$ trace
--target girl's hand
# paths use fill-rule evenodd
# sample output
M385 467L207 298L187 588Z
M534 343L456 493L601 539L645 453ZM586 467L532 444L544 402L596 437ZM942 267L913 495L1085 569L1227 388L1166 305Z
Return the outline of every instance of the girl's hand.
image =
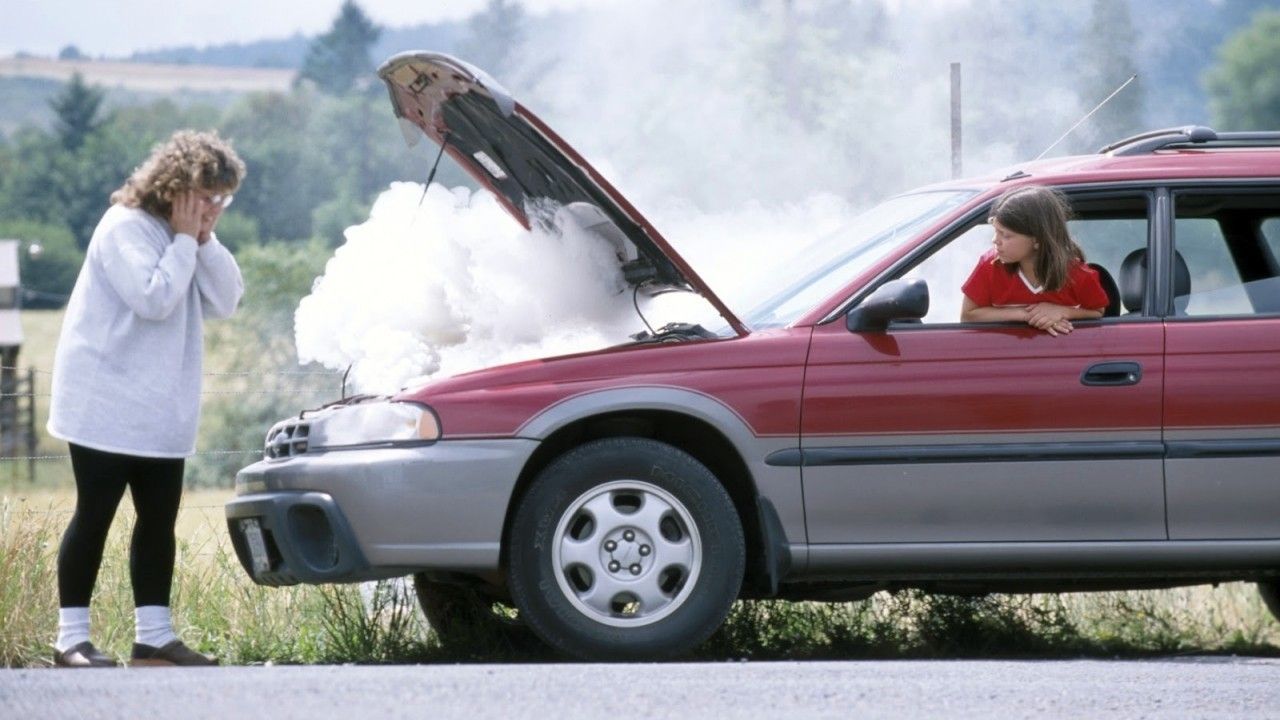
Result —
M195 192L188 191L178 195L173 199L169 221L171 229L177 234L185 234L197 239L202 226L202 201Z
M1027 321L1030 325L1046 332L1053 336L1064 335L1070 333L1073 327L1068 317L1068 308L1051 303L1037 303L1028 307L1028 314Z

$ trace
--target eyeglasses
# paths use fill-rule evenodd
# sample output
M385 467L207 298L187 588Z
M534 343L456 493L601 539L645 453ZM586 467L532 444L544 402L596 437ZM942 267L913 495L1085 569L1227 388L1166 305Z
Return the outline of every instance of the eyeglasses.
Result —
M225 209L231 204L234 198L234 194L216 194L204 196L201 196L205 201L213 205L219 205Z

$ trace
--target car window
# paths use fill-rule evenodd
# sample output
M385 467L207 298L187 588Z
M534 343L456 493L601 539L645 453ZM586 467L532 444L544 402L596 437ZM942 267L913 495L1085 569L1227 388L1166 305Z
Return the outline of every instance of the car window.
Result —
M960 314L963 295L960 288L972 271L977 260L992 244L992 227L982 222L949 241L939 250L906 273L903 277L925 279L930 295L929 313L921 320L927 324L960 322Z
M1280 219L1274 217L1275 208L1280 206L1280 195L1194 193L1175 197L1174 245L1177 255L1185 265L1187 272L1174 288L1174 308L1176 316L1199 317L1280 313L1280 269L1276 262L1280 248Z
M929 224L937 221L972 197L975 191L936 191L910 194L894 197L859 215L853 222L828 236L812 242L779 267L770 269L769 287L775 289L767 299L757 304L744 315L744 321L754 329L786 326L899 246Z
M1201 218L1178 218L1175 225L1178 253L1187 266L1190 278L1190 291L1175 291L1175 314L1194 316L1201 315L1246 314L1252 311L1240 275L1234 264L1219 224L1216 220Z
M1069 222L1069 231L1085 253L1087 262L1100 266L1113 281L1120 277L1120 269L1125 257L1146 249L1148 236L1147 203L1145 196L1129 198L1108 198L1104 200L1072 199L1076 218ZM942 247L904 273L901 277L925 279L929 289L931 307L922 322L926 324L958 323L964 296L961 287L972 271L980 256L992 246L993 230L989 224L980 223L947 240Z
M1267 244L1273 259L1280 260L1280 217L1271 217L1266 219L1262 222L1260 227L1264 240Z

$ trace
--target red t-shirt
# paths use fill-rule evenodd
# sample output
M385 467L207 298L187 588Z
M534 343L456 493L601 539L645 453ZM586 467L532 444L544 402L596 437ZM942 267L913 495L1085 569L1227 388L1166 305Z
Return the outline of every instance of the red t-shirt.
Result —
M1069 271L1067 282L1059 291L1038 291L1033 289L1020 271L1008 272L998 258L993 248L982 255L973 271L962 287L963 293L980 307L1022 306L1042 302L1102 311L1110 303L1096 271L1082 262L1074 262Z

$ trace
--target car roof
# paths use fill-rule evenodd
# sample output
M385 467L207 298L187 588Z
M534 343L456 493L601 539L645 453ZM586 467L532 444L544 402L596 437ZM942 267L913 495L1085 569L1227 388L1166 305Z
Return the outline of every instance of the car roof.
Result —
M1160 150L1144 154L1123 154L1109 153L1051 158L1011 165L980 176L944 182L922 188L918 191L965 189L987 190L1016 181L1050 185L1159 180L1280 178L1280 147L1234 147L1230 148Z

